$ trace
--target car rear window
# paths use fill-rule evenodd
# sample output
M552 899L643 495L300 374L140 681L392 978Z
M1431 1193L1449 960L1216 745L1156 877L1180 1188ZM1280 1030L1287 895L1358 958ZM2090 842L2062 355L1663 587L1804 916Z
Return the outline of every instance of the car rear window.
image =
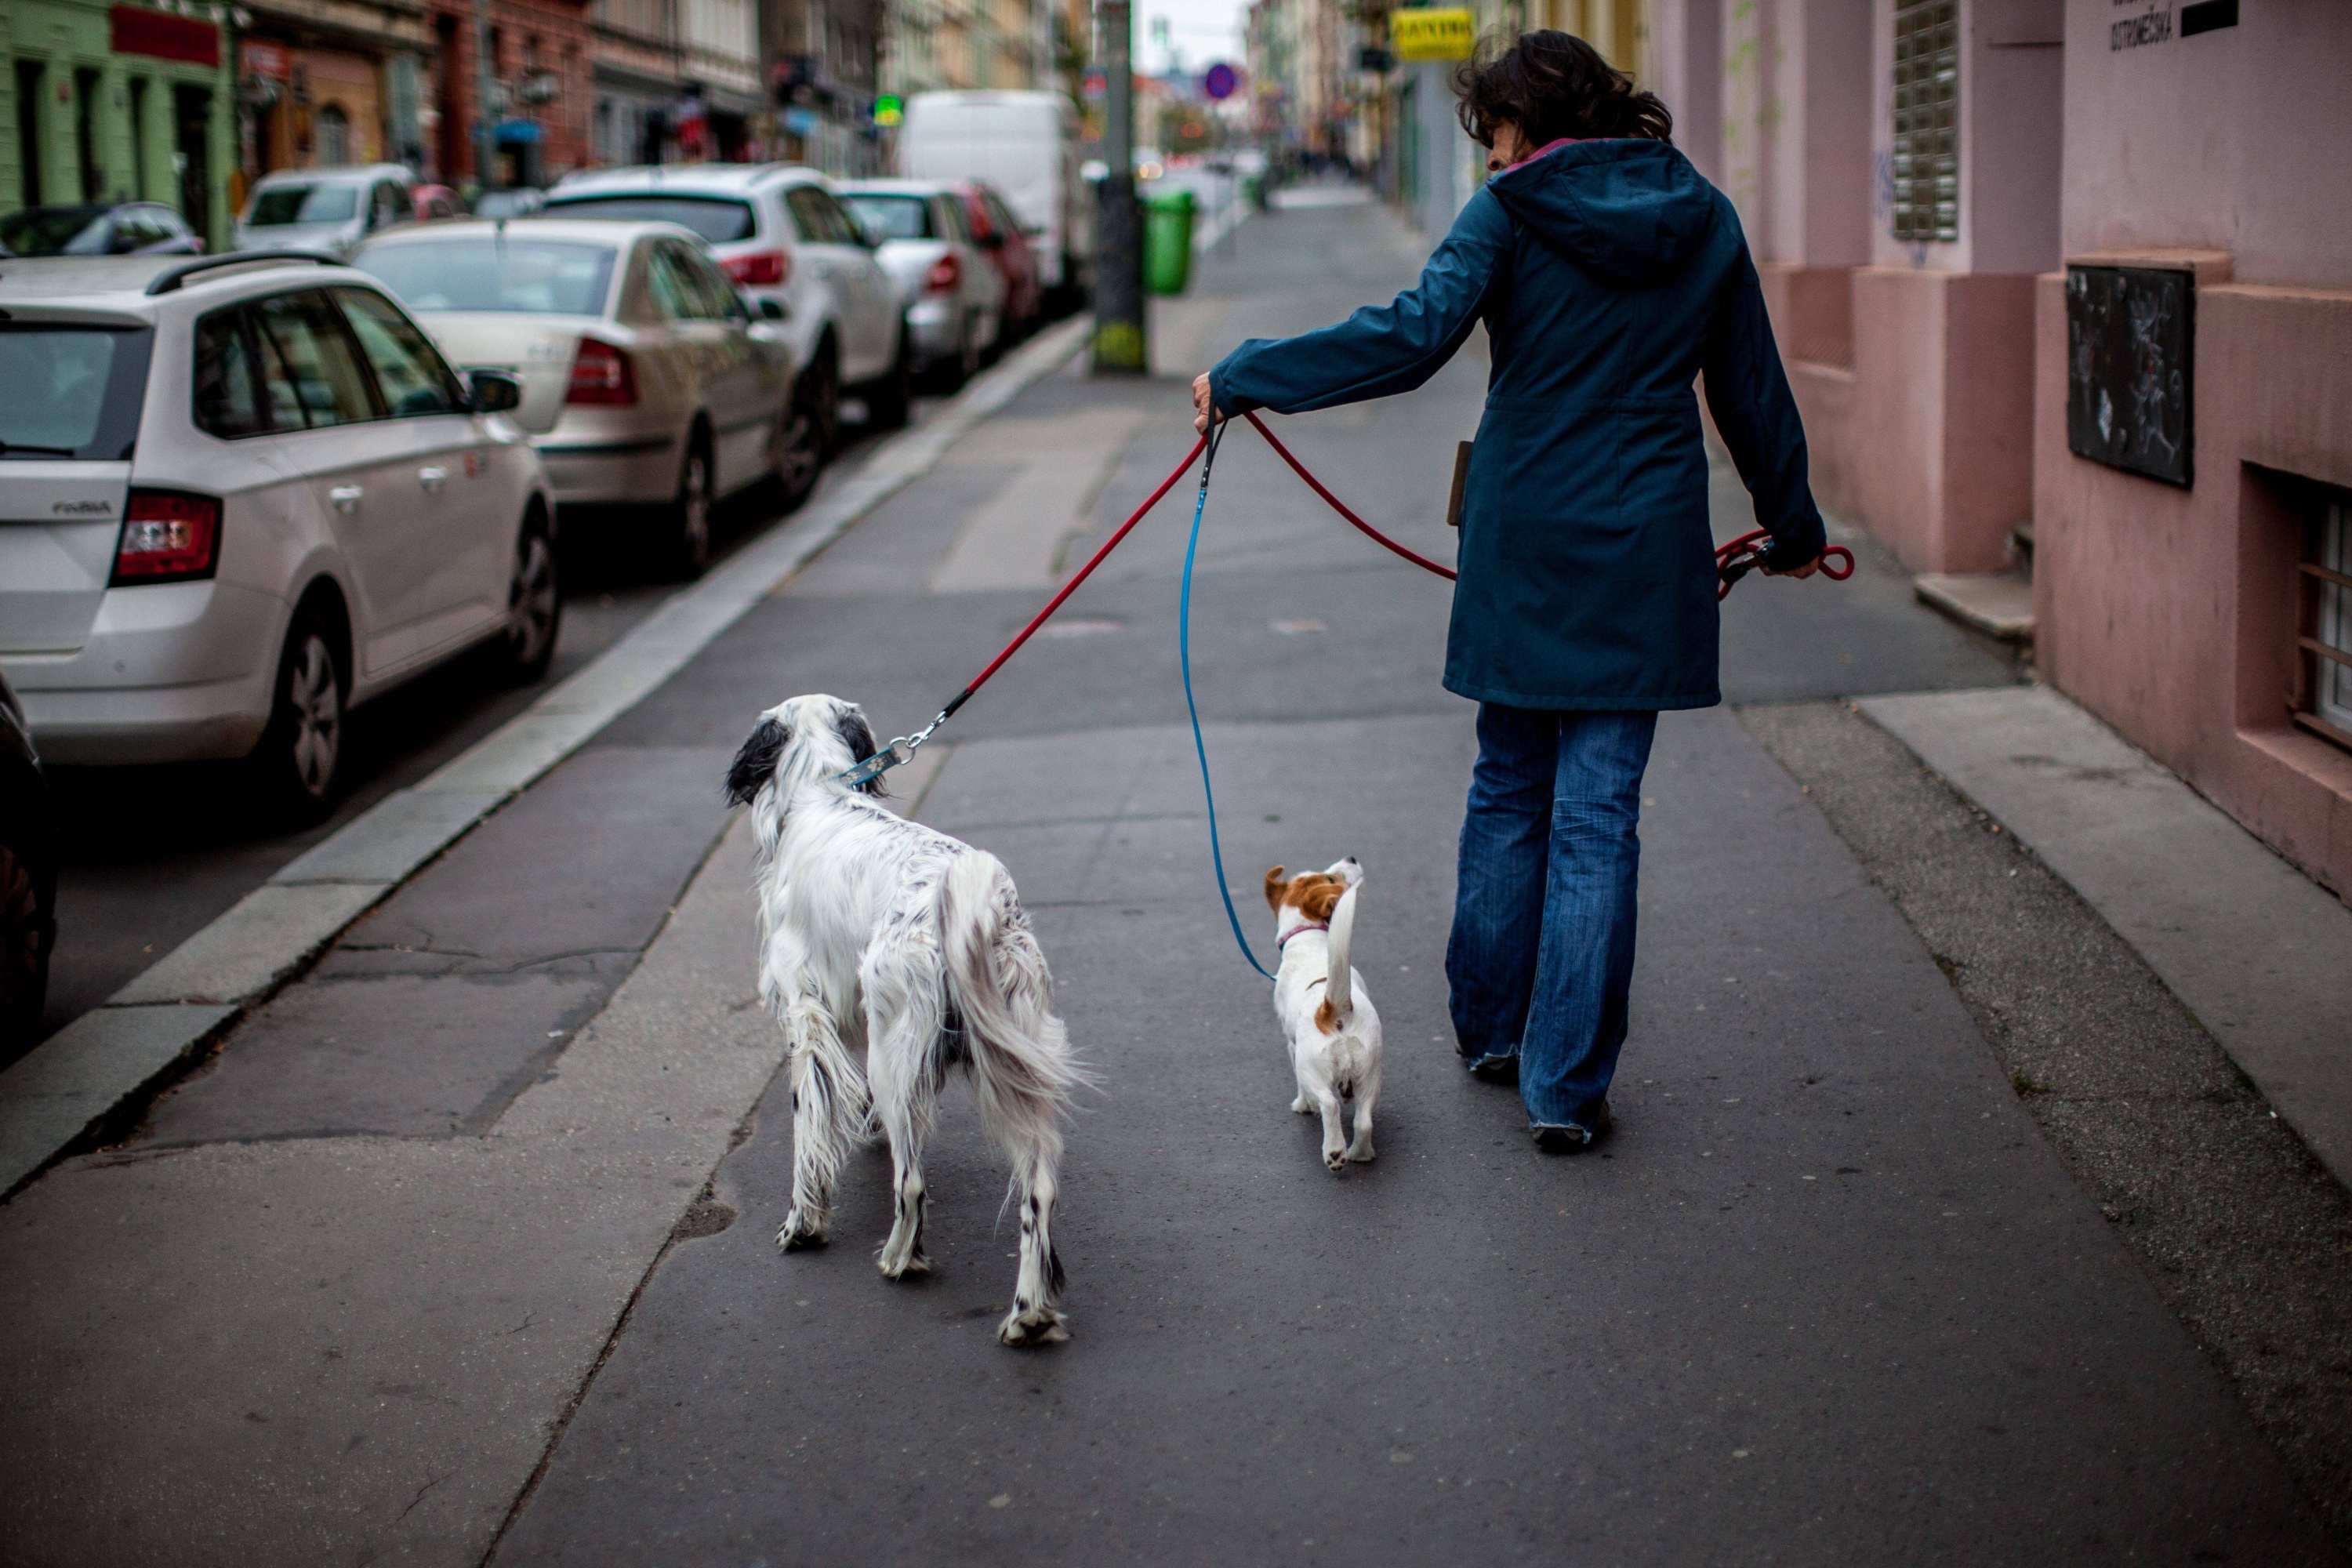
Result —
M41 208L17 212L0 219L0 243L9 254L24 257L96 252L101 247L107 209L97 205L66 208Z
M453 239L383 244L362 249L353 264L378 278L413 310L582 315L603 314L616 253L614 247L581 242L507 238Z
M361 188L352 184L306 184L272 186L257 193L246 222L250 226L263 226L346 222L357 214Z
M927 198L915 195L850 194L842 198L845 205L870 230L884 240L911 240L936 237L932 231L930 204Z
M671 195L583 195L573 198L557 197L547 202L545 211L569 218L597 218L677 223L689 229L712 245L753 238L757 226L753 208L746 202L729 198Z
M0 459L32 460L65 458L99 461L121 461L131 456L145 388L152 331L149 329L19 322L0 325Z

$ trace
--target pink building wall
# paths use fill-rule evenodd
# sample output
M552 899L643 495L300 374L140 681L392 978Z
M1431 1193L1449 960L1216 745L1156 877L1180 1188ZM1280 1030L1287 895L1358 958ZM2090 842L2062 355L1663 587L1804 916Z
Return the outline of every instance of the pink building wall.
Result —
M2072 0L2067 12L2063 232L2067 260L2183 267L2198 276L2193 352L2194 488L2164 485L2073 456L2064 434L2066 334L2062 273L2042 278L2036 290L2034 483L2037 642L2042 677L2099 714L2337 893L2352 892L2352 752L2294 725L2305 521L2294 481L2352 488L2352 170L2336 150L2352 144L2352 6L2327 0L2242 5L2238 26L2114 48L2116 10L2104 0Z

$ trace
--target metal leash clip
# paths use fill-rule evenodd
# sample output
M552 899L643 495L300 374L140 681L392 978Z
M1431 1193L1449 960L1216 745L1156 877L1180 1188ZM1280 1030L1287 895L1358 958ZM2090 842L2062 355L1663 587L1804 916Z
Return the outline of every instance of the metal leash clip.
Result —
M850 788L858 788L893 769L911 761L915 751L931 737L953 712L954 704L938 713L930 723L915 734L893 739L872 755L835 776L836 781Z

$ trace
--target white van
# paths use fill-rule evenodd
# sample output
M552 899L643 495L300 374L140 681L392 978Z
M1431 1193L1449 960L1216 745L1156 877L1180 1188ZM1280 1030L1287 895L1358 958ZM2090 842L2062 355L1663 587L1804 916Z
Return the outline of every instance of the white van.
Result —
M1056 91L926 91L909 99L898 141L898 171L908 178L928 180L982 179L997 186L1018 216L1038 260L1041 285L1052 291L1085 288L1091 248L1091 194L1079 178L1077 117L1066 97Z

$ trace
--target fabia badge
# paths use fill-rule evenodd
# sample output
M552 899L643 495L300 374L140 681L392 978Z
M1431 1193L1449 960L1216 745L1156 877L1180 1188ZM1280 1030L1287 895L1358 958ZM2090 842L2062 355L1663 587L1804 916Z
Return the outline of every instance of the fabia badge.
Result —
M111 503L101 499L57 502L53 506L53 514L73 516L100 516L111 514Z

